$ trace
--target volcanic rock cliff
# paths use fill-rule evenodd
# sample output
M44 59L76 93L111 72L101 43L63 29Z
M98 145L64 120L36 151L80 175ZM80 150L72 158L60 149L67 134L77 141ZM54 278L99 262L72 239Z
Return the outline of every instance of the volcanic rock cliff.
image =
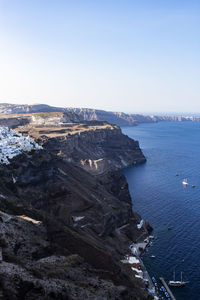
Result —
M139 147L138 142L131 139L127 136L122 134L121 130L118 126L105 123L99 124L98 122L91 126L87 124L75 125L68 125L62 126L56 130L51 128L45 128L38 127L34 129L27 130L27 127L22 127L18 130L26 134L29 134L33 137L39 140L42 145L56 155L68 161L72 162L90 172L98 174L105 172L110 168L117 170L134 164L145 162L146 160Z
M16 128L18 132L31 135L44 148L21 154L13 158L8 165L0 164L0 205L1 209L0 218L0 261L2 256L0 272L0 299L65 299L150 299L148 294L143 291L144 286L142 281L135 278L130 266L120 262L128 252L131 242L140 240L147 236L150 228L147 223L140 229L136 226L142 218L132 211L132 205L126 180L117 170L127 165L140 163L146 161L139 147L138 143L123 135L118 127L104 123L70 124L66 122L50 122L52 115L47 114L42 116L46 121L41 123L41 117L34 114L26 123Z

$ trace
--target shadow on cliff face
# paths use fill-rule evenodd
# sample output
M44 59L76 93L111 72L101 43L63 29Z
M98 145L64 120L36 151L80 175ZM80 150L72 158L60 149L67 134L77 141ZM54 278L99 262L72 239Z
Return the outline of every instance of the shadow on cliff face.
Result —
M132 211L132 205L127 183L124 176L112 168L100 174L91 174L78 165L83 153L78 146L76 153L79 160L69 162L65 156L57 156L58 152L52 151L52 146L49 142L42 151L22 155L14 159L9 166L0 166L0 201L1 209L12 215L4 218L2 222L1 231L5 236L6 244L0 244L3 253L2 272L0 270L0 281L5 299L35 299L36 295L40 299L94 299L99 297L109 299L149 299L141 290L142 284L134 278L133 273L127 265L123 265L120 261L128 251L130 243L137 240L140 236L144 237L148 232L145 228L138 230L137 225L140 220L139 216ZM23 215L23 221L27 216L34 219L30 226L20 221L14 215ZM105 141L99 144L103 151L111 156L111 143L106 149ZM119 151L122 156L122 147L115 146L112 151ZM99 152L95 152L94 157L98 158ZM40 225L36 222L34 220L41 221ZM67 147L66 142L62 147ZM135 152L139 155L138 148ZM138 146L134 142L134 148ZM133 158L128 162L134 162ZM88 153L93 150L87 149ZM9 281L11 287L9 291ZM73 255L79 258L75 259ZM9 298L11 294L13 298Z
M100 176L93 176L82 169L57 157L52 155L45 151L32 153L31 161L29 155L23 155L14 160L12 164L7 168L1 167L1 181L5 178L13 185L13 176L16 180L15 187L15 191L10 190L9 196L6 190L1 189L1 192L4 196L0 201L2 209L13 214L23 214L41 220L46 231L46 239L49 244L42 248L36 248L28 262L37 261L51 255L62 255L66 257L72 254L78 254L88 265L83 268L90 269L97 277L110 282L106 288L111 290L116 286L116 295L121 299L130 299L131 295L130 288L135 289L135 293L139 295L138 285L128 274L129 271L119 263L131 241L129 236L124 233L117 234L117 229L127 223L133 240L138 234L136 227L139 218L132 213L131 202L125 179L121 174L111 171ZM44 292L44 283L39 287L35 286L35 282L27 282L20 277L17 284L19 287L25 285L24 293L20 291L16 299L21 299L26 295L39 293L40 297ZM13 248L13 255L20 253L19 248L28 246L21 246L18 241ZM120 296L117 286L123 286L127 287L123 290L124 296ZM1 280L4 284L4 289L7 290L5 280ZM116 183L124 189L115 188ZM38 236L38 241L45 239ZM20 259L24 260L23 251ZM56 291L57 299L61 299ZM81 219L75 219L79 217L84 217ZM15 291L16 286L12 287Z

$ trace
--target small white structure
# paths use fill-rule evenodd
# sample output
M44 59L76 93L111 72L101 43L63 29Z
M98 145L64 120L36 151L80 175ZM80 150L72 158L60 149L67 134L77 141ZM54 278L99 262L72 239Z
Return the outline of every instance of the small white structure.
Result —
M43 147L36 143L33 139L28 136L26 137L21 134L14 131L6 127L0 127L0 164L10 164L9 159L11 159L16 156L23 153L25 150L25 152L29 152L32 150L41 150L42 148Z
M141 220L139 224L137 224L137 228L140 229L141 229L144 223L144 220Z
M76 222L80 221L86 217L84 216L74 216L72 217L74 222Z
M137 274L138 275L142 277L143 279L143 271L134 267L131 267L132 271L136 272Z
M128 263L131 264L140 264L139 258L138 260L137 258L133 256L129 256L128 259Z
M140 261L137 257L133 256L126 256L124 260L121 260L121 262L127 264L136 265L140 266Z

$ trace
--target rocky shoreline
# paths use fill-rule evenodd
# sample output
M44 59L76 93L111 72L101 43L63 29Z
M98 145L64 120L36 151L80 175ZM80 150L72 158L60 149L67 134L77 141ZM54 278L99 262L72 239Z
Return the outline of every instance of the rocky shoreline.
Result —
M67 116L50 114L34 115L23 125L18 117L20 125L14 129L24 135L29 135L37 141L43 149L38 151L24 152L10 160L10 165L0 164L0 205L1 209L0 228L1 236L0 245L2 256L0 277L1 299L61 299L117 299L153 299L145 290L145 284L141 279L134 276L130 264L122 263L125 253L131 255L130 244L148 236L151 229L149 225L141 222L141 217L136 213L132 211L132 202L125 177L118 170L126 166L145 162L145 158L142 153L137 142L130 139L122 133L119 127L105 123L85 123L77 122L77 116L70 115L70 124ZM9 120L5 127L13 123Z

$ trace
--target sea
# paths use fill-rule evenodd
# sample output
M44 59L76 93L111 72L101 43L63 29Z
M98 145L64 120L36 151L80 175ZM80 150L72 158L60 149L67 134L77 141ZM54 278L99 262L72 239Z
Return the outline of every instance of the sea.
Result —
M173 280L173 273L175 269L176 280L180 280L181 272L183 272L183 280L190 281L185 287L179 288L170 288L177 300L200 300L200 122L161 122L157 123L148 123L133 127L122 127L123 133L134 139L139 141L140 146L147 159L146 163L136 166L124 169L123 172L127 179L133 203L133 209L139 213L146 220L151 224L155 238L151 245L143 255L143 261L150 275L158 278L163 276L166 281ZM183 179L187 179L188 187L182 184ZM157 256L153 259L151 255Z

